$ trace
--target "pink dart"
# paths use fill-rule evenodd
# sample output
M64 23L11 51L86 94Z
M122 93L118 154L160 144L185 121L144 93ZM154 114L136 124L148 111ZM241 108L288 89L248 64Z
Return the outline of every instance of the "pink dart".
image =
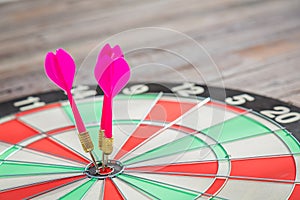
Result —
M56 50L56 56L53 52L48 52L45 59L45 70L46 74L50 80L67 93L68 98L74 117L77 129L79 133L79 138L83 147L85 151L90 153L96 169L98 169L97 164L93 155L92 156L92 151L94 147L89 135L86 129L71 92L72 87L75 73L75 63L73 59L66 51L62 49Z
M50 52L47 53L45 61L45 71L49 79L53 82L59 87L66 92L68 97L69 101L75 120L77 128L79 133L85 132L87 130L86 129L83 122L75 102L71 93L75 72L75 65L74 61L70 55L65 51L63 49L59 49L57 50L56 51L56 56L54 53Z
M103 104L102 109L102 114L99 135L99 147L102 151L102 169L105 170L105 166L108 162L108 158L107 156L111 154L113 150L112 124L112 100L121 90L125 86L129 80L130 76L130 69L127 63L123 58L123 54L119 46L117 45L112 49L109 44L106 44L99 53L97 62L94 70L94 74L99 86L103 90L104 94Z
M104 94L101 123L100 125L102 130L105 130L105 138L112 138L112 101L115 96L119 93L129 80L130 76L130 68L129 66L123 57L123 54L119 46L117 45L112 49L108 43L102 49L99 54L97 62L94 70L94 74L99 86L103 90Z

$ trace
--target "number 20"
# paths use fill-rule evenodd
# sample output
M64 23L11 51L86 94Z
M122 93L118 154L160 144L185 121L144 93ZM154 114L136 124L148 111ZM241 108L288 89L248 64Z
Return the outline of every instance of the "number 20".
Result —
M262 114L270 118L274 118L275 120L276 121L280 123L291 123L300 120L300 114L296 112L290 112L290 109L286 107L282 106L275 106L273 109L275 110L266 110L259 112Z

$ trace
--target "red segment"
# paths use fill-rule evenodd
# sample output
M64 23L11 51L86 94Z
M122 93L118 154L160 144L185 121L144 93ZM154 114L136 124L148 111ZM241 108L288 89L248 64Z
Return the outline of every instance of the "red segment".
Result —
M72 177L59 179L55 180L51 180L46 182L40 183L38 183L22 187L14 189L10 189L0 192L0 199L23 199L31 197L35 195L49 191L64 185L81 179L87 176L83 175L79 175L81 176L76 176Z
M36 108L26 111L21 112L16 114L16 116L20 117L21 116L27 115L32 113L45 110L61 106L61 104L59 103L54 103L56 104L51 104L43 106Z
M114 169L110 167L106 167L102 168L102 166L99 170L99 174L103 175L108 174L110 174L113 170Z
M219 108L225 109L241 114L246 112L246 110L236 107L224 104L225 103L222 103L210 101L210 102L207 103L207 105L211 105L217 107L221 107Z
M105 180L104 191L104 195L103 200L122 200L124 199L120 192L110 178L106 178Z
M278 157L273 157L257 158L249 159L231 160L231 171L230 176L235 176L255 178L273 179L280 180L295 180L296 174L296 170L294 161L293 156L282 156Z
M77 128L73 125L69 126L68 126L52 130L48 132L47 133L47 134L52 135L67 131L71 130L75 130L73 129Z
M182 115L197 104L194 103L186 102L171 101L163 100L159 100L151 110L147 116L146 116L145 120L153 121L166 122L171 122L173 121ZM153 126L147 125L140 125L128 139L121 149L116 155L114 159L117 160L124 156L127 153L133 149L162 128L162 127Z
M126 170L131 171L131 170L135 171L152 172L172 172L179 173L196 174L200 175L201 174L214 175L217 173L218 167L218 162L214 161L210 161L212 162L202 162L194 163L182 164L178 164L151 166L140 167L126 168Z
M88 160L76 153L58 143L49 138L44 138L42 139L32 143L27 146L28 148L36 150L42 152L57 156L70 160L79 162L80 163L89 163L89 160Z
M189 127L182 126L180 125L175 124L171 126L171 128L181 131L187 133L193 134L197 132L197 130L189 128Z
M157 126L153 126L149 125L141 124L134 132L130 137L125 143L121 149L116 155L114 159L117 160L124 156L126 154L144 141L160 130L163 127Z
M171 122L173 121L182 115L190 109L196 105L195 103L187 102L169 101L165 100L159 100L152 109L146 117L145 120L157 121L164 122Z
M8 143L15 144L26 139L38 134L38 131L37 131L23 123L15 119L14 120L8 121L1 124L0 125L0 129L1 131L0 136L0 140Z
M294 190L293 191L289 198L289 200L299 200L300 194L300 184L295 184Z
M221 189L224 184L226 180L227 179L220 178L216 178L216 179L212 185L205 191L205 194L210 195L210 196L215 194Z

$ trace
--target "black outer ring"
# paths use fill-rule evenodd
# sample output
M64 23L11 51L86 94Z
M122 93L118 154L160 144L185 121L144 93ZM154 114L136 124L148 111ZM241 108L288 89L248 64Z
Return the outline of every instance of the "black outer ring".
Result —
M243 92L238 90L225 89L227 98L229 97L241 94L248 94L255 97L255 101L247 102L240 106L244 108L251 109L259 113L260 111L265 110L272 110L276 106L284 106L289 108L292 112L296 112L300 113L300 108L290 104L271 98L247 92ZM156 93L160 92L169 93L173 93L170 88L182 85L182 83L129 83L126 87L128 88L134 85L141 84L148 86L149 90L145 93ZM32 96L41 98L39 99L47 104L67 99L67 97L63 91L52 91L44 93L30 95ZM28 97L24 97L0 103L0 118L15 113L20 112L19 108L14 106L15 102L23 100ZM300 120L287 124L281 124L277 122L280 126L284 127L296 137L300 143ZM209 92L213 90L214 93L223 92L224 90L223 88L213 87L209 87L209 91L207 86L198 84L194 85L204 88L204 93L195 96L210 97ZM104 95L100 88L96 86L89 86L89 90L96 90L98 95ZM224 103L224 99L214 99L216 100L223 101ZM269 119L273 121L273 119Z

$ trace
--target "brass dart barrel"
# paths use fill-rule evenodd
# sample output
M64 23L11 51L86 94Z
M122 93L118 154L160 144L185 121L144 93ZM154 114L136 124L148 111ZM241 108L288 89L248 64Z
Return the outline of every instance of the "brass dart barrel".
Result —
M86 153L90 152L94 149L94 145L93 145L92 141L88 132L84 132L79 134L78 135L79 139L83 148Z
M99 149L102 150L103 142L104 134L104 130L99 130L99 134L98 143Z
M113 138L109 138L103 137L102 146L102 150L105 155L110 155L112 153L113 149L113 140L114 140Z
M108 155L110 155L112 153L113 149L113 138L106 138L104 132L104 130L99 130L99 136L98 145L100 150L102 150L102 168L104 169L107 164L108 160Z
M98 172L98 167L97 162L93 154L92 153L92 152L94 148L93 142L92 141L88 132L82 132L84 133L79 133L78 136L84 151L87 153L89 153L92 159L96 169L96 172Z

